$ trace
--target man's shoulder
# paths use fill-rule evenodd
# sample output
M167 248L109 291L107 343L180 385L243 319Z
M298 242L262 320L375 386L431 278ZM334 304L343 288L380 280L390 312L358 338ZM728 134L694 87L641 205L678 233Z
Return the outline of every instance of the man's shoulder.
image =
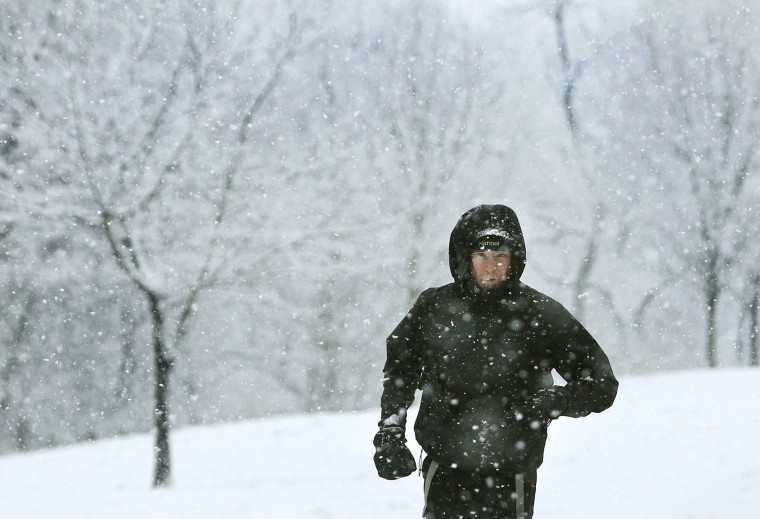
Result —
M453 282L445 285L434 287L430 287L422 291L418 298L418 302L431 302L446 297L450 297L456 294L456 284Z
M532 305L542 313L553 315L564 314L569 313L565 307L555 299L536 289L522 282L520 284L520 296L529 300Z

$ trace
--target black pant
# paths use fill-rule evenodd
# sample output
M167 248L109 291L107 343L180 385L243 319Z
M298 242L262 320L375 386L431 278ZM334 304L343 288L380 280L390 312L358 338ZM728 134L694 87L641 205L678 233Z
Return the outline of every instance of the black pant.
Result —
M427 519L532 519L536 485L536 471L520 474L507 474L485 475L474 472L467 472L440 465L426 456L422 466L425 483L425 509L422 516Z

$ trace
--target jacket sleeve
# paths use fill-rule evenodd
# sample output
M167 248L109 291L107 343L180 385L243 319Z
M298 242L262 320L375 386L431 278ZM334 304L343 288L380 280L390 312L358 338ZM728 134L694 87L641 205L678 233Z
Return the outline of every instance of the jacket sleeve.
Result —
M560 304L552 301L547 309L547 324L550 331L548 335L550 343L548 347L552 362L552 367L567 381L566 392L569 398L569 404L563 416L582 417L594 412L601 412L610 407L614 402L619 384L613 373L608 357L588 331Z
M417 300L412 308L389 336L386 341L387 358L384 366L383 389L381 401L381 421L395 414L404 422L407 409L411 404L422 373L422 362L420 357L422 332L421 323L424 312L426 291Z

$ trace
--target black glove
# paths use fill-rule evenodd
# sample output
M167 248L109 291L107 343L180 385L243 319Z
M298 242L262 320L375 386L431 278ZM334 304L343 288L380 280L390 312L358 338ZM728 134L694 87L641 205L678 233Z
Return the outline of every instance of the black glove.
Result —
M413 455L407 446L404 431L404 427L399 425L382 425L382 421L380 429L376 434L373 442L376 449L374 457L374 462L379 476L385 479L393 480L408 476L416 470L416 463Z
M568 390L561 386L552 386L554 387L540 389L531 397L526 402L524 410L524 418L531 427L537 427L539 424L548 425L551 420L559 418L568 407L570 402L570 396Z

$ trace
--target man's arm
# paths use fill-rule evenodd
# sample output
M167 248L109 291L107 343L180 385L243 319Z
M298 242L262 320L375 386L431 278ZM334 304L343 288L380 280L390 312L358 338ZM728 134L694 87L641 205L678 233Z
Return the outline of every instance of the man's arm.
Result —
M383 391L381 402L381 418L378 431L373 440L375 448L374 461L379 477L392 480L408 476L416 470L416 464L413 456L406 444L405 434L407 409L412 403L421 373L422 367L420 356L420 318L422 305L420 296L415 305L386 340L387 358L384 368Z
M552 360L552 365L567 382L563 390L565 406L561 413L565 416L582 417L594 412L601 412L610 407L615 399L619 383L614 374L607 356L594 338L560 303L552 302L546 313L550 330L550 340L549 349Z
M381 401L381 422L386 421L403 427L405 423L406 411L413 401L415 392L421 375L422 367L420 356L421 316L425 292L422 294L409 312L388 337L386 341L387 359L384 367L383 390Z

